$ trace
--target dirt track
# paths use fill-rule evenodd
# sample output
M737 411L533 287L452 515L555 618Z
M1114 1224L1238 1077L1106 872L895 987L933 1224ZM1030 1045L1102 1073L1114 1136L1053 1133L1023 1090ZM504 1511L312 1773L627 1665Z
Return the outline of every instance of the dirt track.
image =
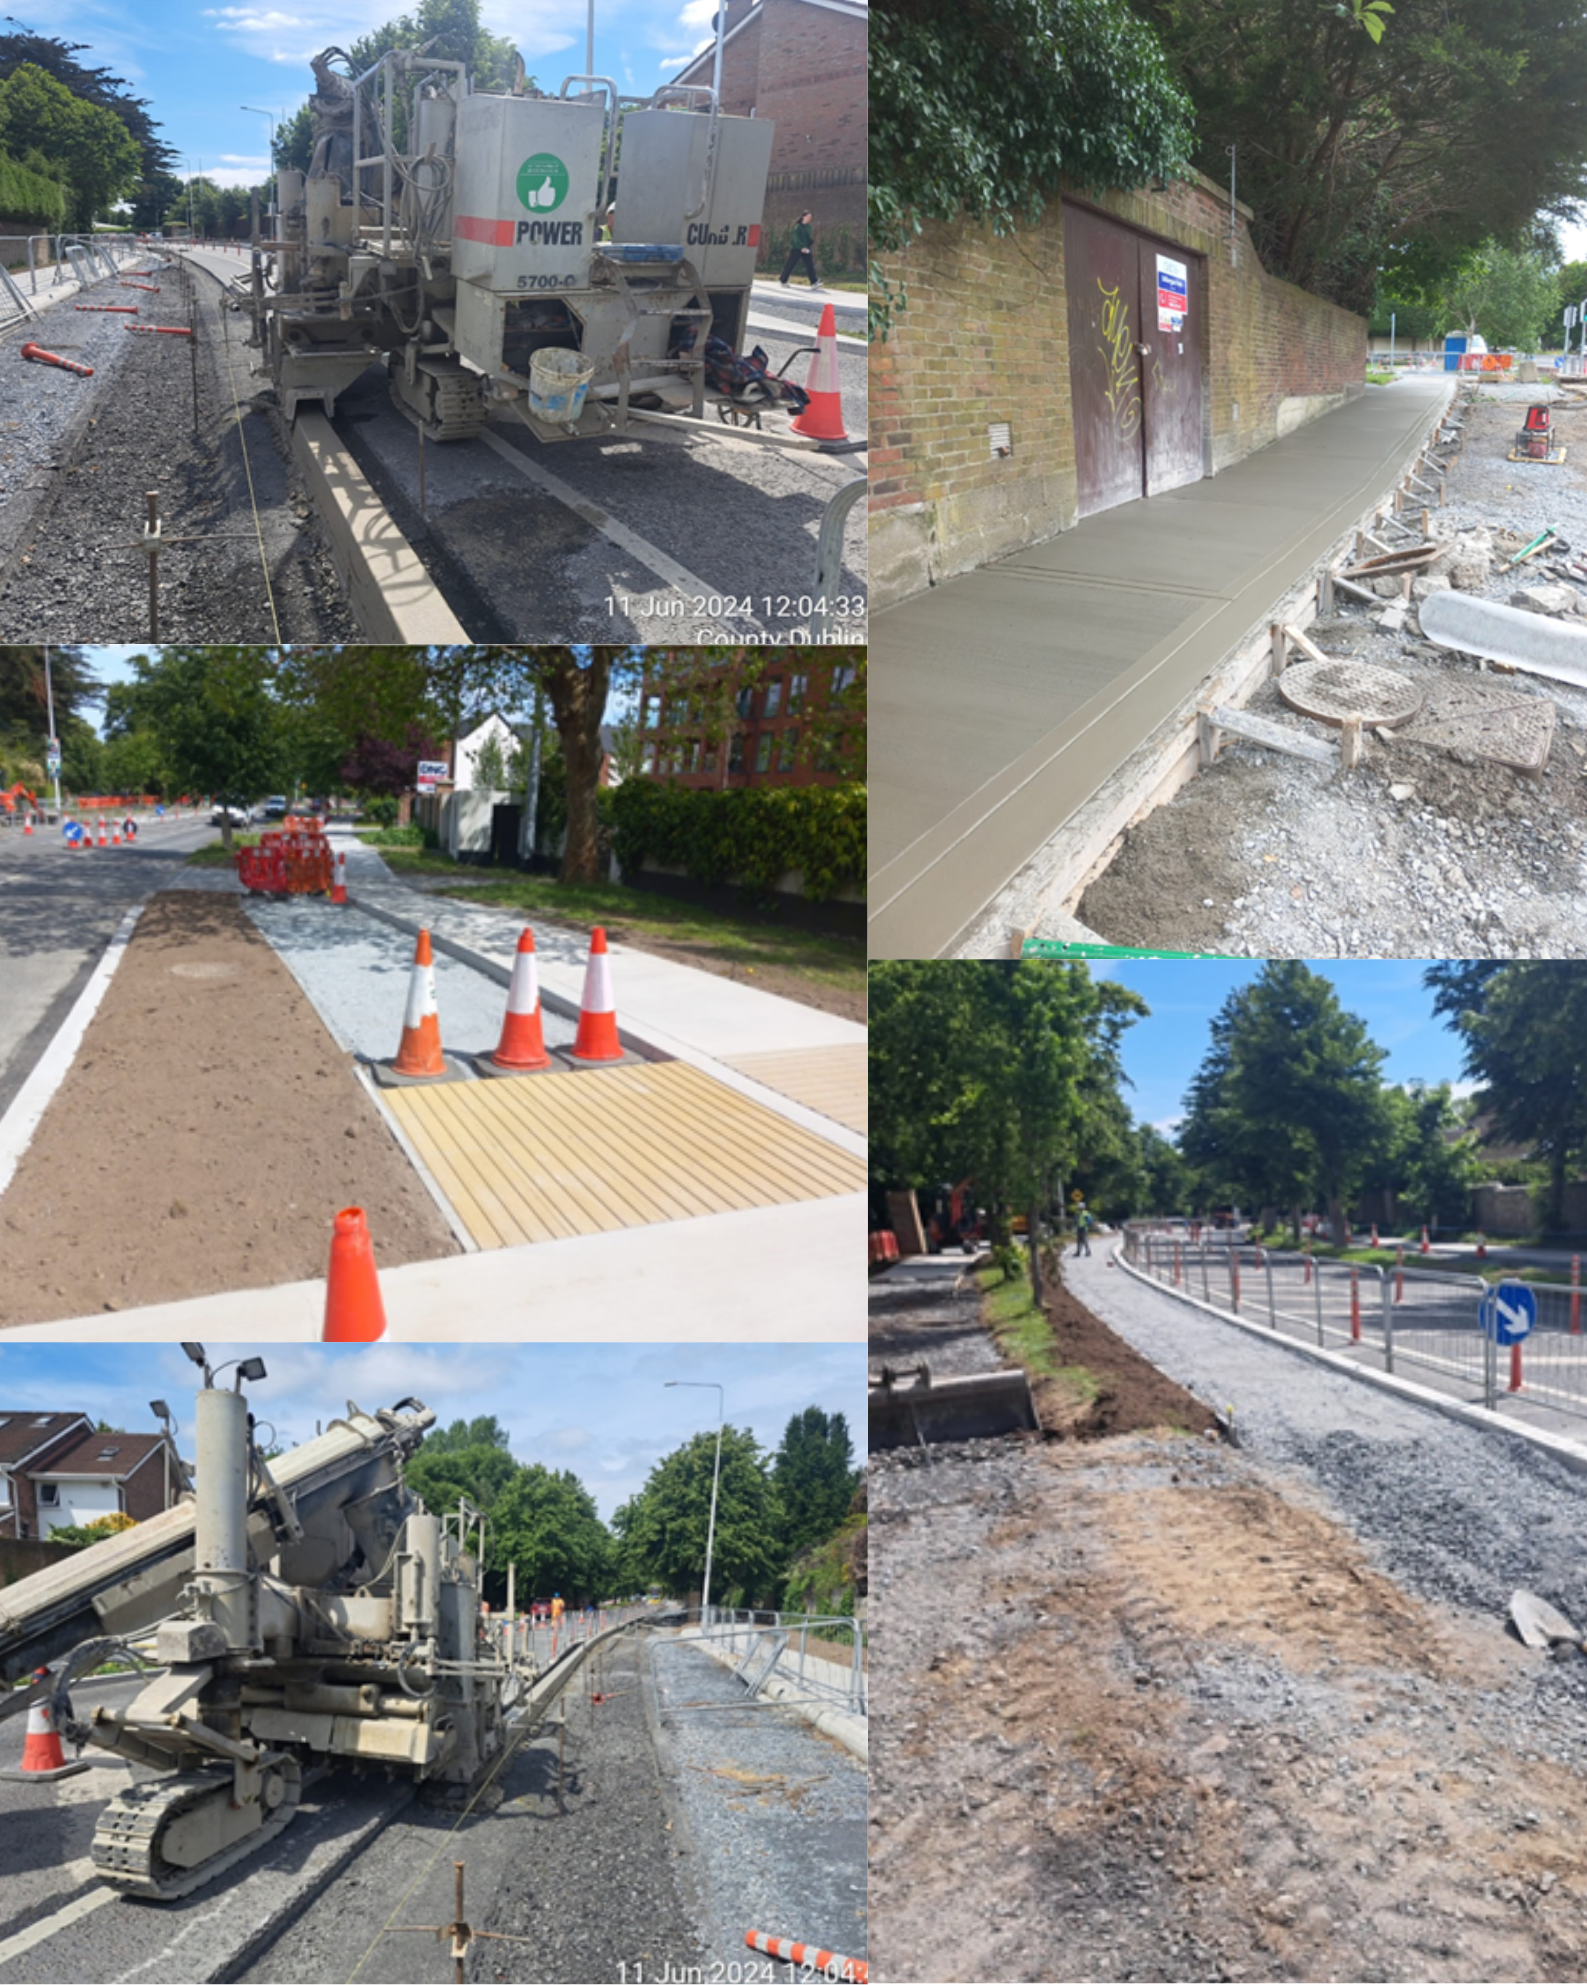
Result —
M347 1204L364 1206L382 1266L456 1253L450 1231L296 983L232 899L203 891L173 891L152 897L74 1063L0 1204L0 1326L47 1321L196 1295L323 1276L334 1214Z
M1300 1474L1202 1437L1139 1433L1073 1442L988 1442L880 1458L871 1464L871 1521L879 1534L873 1668L891 1711L879 1726L872 1773L871 1872L880 1979L1545 1979L1581 1977L1587 1965L1587 1716L1561 1670L1512 1639L1497 1616L1424 1602L1392 1576L1326 1497Z

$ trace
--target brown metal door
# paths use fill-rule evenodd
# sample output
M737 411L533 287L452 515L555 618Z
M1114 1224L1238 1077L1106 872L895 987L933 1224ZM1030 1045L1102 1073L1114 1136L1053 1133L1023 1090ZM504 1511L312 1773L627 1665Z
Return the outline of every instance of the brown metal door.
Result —
M1153 496L1199 479L1203 472L1201 360L1202 263L1188 251L1138 236L1139 276L1143 331L1139 341L1149 349L1142 361L1145 410L1144 421L1146 493Z
M1143 430L1145 411L1140 354L1142 304L1138 239L1132 232L1090 211L1065 203L1064 240L1072 414L1074 426L1080 516L1085 516L1145 495Z

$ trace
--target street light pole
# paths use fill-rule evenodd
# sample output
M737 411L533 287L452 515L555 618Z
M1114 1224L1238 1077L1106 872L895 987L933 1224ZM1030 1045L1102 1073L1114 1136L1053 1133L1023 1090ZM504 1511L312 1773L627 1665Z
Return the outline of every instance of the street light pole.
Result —
M668 1381L664 1384L669 1388L680 1386L717 1390L718 1396L718 1423L702 1596L702 1627L708 1624L712 1564L714 1547L714 1531L717 1509L725 1396L723 1386L714 1382L686 1381Z
M270 131L269 178L274 179L276 163L274 157L274 138L276 119L274 112L257 107L240 106L244 111L265 116L269 119ZM269 211L273 217L278 211L278 203L273 199Z
M44 658L46 685L48 733L48 755L53 766L52 775L55 803L55 812L58 820L62 810L58 749L58 742L53 711L53 699L49 652L46 644Z

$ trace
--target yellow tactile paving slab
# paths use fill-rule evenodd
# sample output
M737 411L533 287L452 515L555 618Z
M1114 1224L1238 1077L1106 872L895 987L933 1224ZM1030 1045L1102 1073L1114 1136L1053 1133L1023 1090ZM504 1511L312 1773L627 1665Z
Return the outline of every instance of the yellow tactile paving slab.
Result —
M507 1246L854 1192L865 1184L864 1162L711 1079L685 1062L675 1061L571 1073L383 1091L402 1129L479 1247Z
M773 1051L723 1058L727 1066L863 1135L867 1130L867 1045L863 1042L819 1048Z

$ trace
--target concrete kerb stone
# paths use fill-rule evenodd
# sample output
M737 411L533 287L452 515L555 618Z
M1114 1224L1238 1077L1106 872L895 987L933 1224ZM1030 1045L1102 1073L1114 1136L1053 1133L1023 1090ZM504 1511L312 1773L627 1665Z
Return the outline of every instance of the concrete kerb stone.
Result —
M1341 1354L1280 1333L1244 1317L1238 1317L1184 1291L1166 1287L1124 1259L1122 1245L1115 1249L1114 1263L1133 1278L1156 1291L1190 1305L1221 1322L1234 1325L1259 1340L1485 1432L1501 1434L1541 1450L1574 1472L1587 1474L1587 1447L1560 1435L1507 1420L1494 1411L1456 1399L1397 1376L1358 1363Z
M761 1693L798 1715L823 1734L832 1738L862 1762L868 1763L868 1724L866 1719L821 1704L801 1695L792 1683L774 1675L763 1685ZM699 1629L684 1629L679 1635L680 1640L694 1643L720 1666L730 1667L735 1664L730 1654L702 1636Z
M419 558L347 451L341 445L323 412L302 408L289 428L293 458L308 487L352 610L365 638L407 645L467 645L470 637L447 605ZM186 264L209 277L224 294L229 286L216 272L194 258Z
M1448 401L1429 415L1423 431L1410 444L1386 491L1369 505L1311 572L1295 583L1234 648L1211 677L1205 680L1074 813L1014 878L997 893L951 949L959 957L1019 955L1023 940L1060 911L1078 935L1068 941L1097 942L1073 916L1073 908L1116 856L1126 832L1172 798L1198 774L1197 712L1208 703L1242 707L1269 678L1272 665L1270 625L1277 621L1305 630L1318 618L1318 571L1335 563L1392 497L1405 473L1425 450L1448 410Z

